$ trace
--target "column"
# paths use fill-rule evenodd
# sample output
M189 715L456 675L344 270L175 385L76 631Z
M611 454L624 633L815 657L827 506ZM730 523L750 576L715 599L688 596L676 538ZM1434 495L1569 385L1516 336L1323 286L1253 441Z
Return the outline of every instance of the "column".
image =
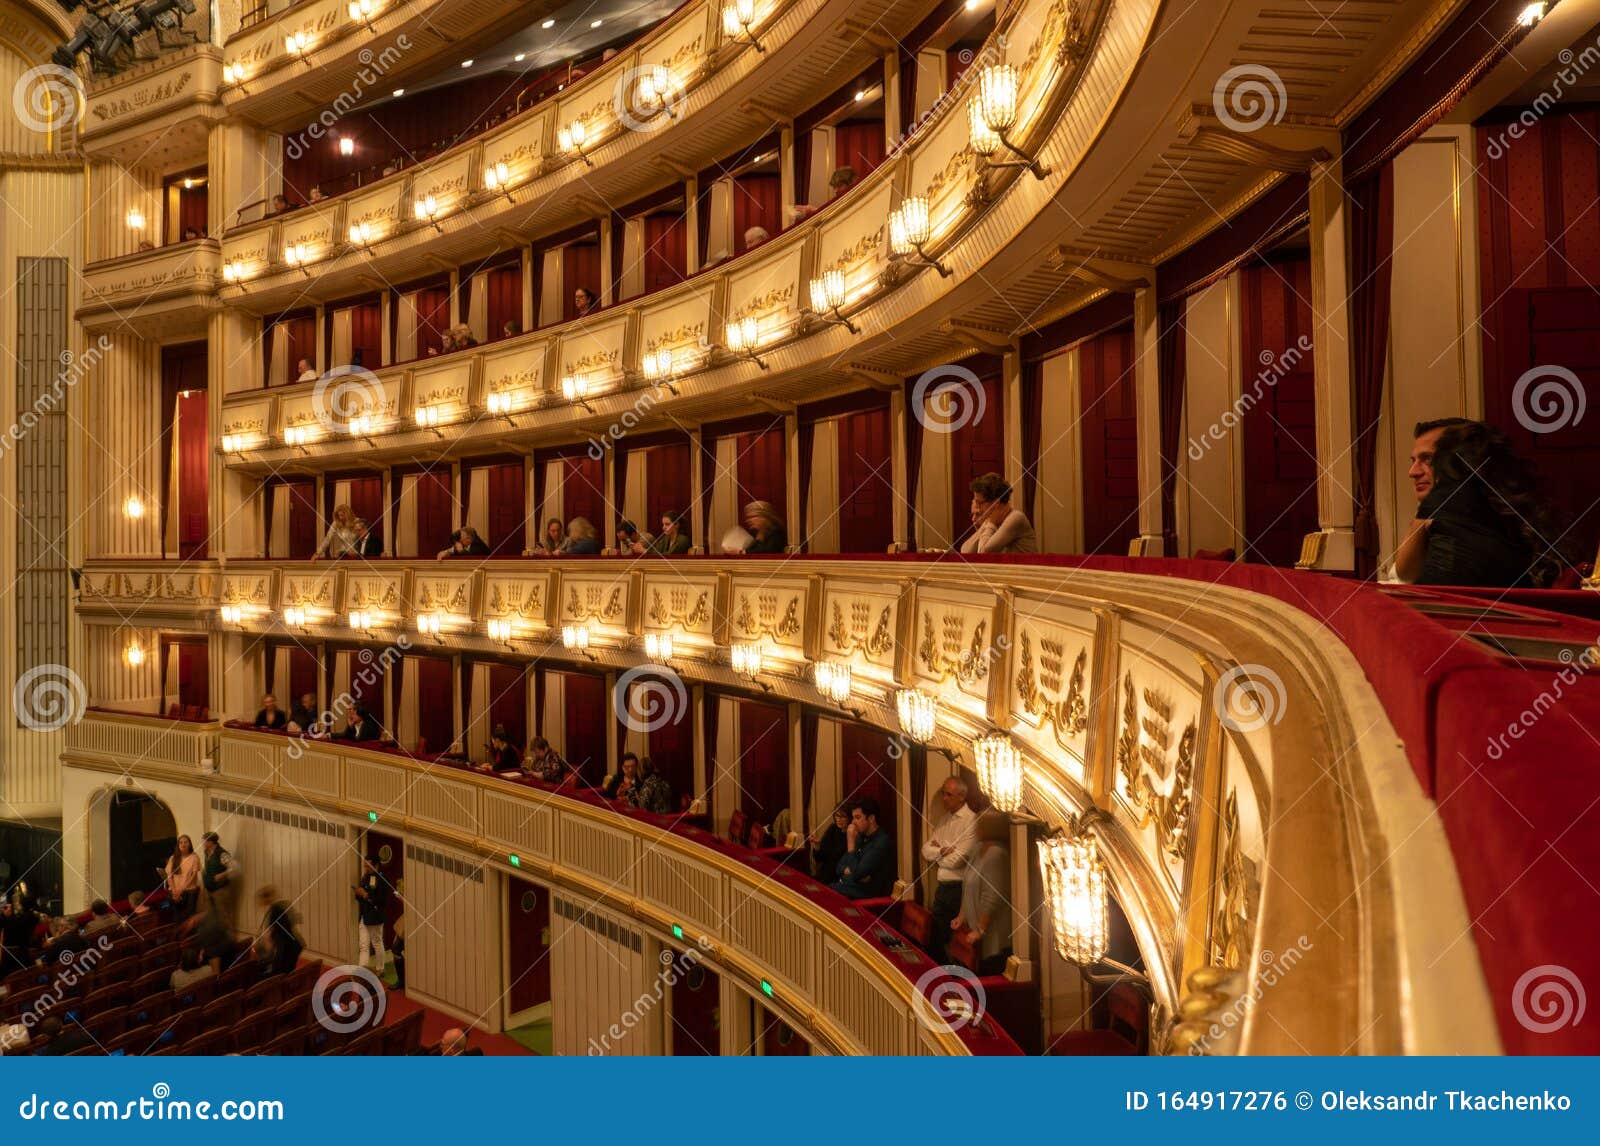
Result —
M794 167L795 134L793 123L780 128L779 157L780 172L781 218L786 222L792 218L793 209L797 201L797 191ZM695 248L691 247L691 259L694 258Z
M684 181L687 261L686 266L688 275L694 275L700 268L700 243L699 238L703 224L700 215L698 199L698 177L691 175Z
M1005 973L1008 978L1020 982L1033 981L1036 976L1033 946L1034 937L1031 922L1032 915L1028 892L1032 867L1028 820L1013 817L1010 824L1011 902L1012 910L1012 956L1007 962Z
M1308 568L1345 571L1354 569L1354 491L1351 404L1351 375L1347 300L1349 295L1345 204L1341 160L1312 163L1310 174L1310 225L1314 386L1318 475L1317 486L1319 532L1303 552L1303 561Z
M615 300L616 285L613 278L613 244L616 240L613 227L613 216L609 212L599 219L600 245L600 288L602 305L611 305Z
M1136 407L1136 462L1139 535L1130 548L1130 554L1140 556L1163 556L1160 431L1159 326L1155 284L1151 282L1134 291L1133 345Z
M909 480L910 466L906 395L903 387L890 392L890 408L892 471L893 488L896 494L893 507L893 544L896 552L909 552L911 547L911 521L913 509L910 499Z
M806 541L807 525L802 516L803 492L800 487L800 450L799 421L797 412L792 411L784 415L785 456L786 460L786 502L785 511L789 546L796 548L802 547ZM739 511L742 516L743 507L739 506Z
M1021 489L1025 461L1022 452L1023 421L1022 372L1022 358L1019 344L1013 343L1012 348L1003 354L1001 383L1004 445L1005 450L1004 471L1005 480L1013 486L1015 503L1020 507Z
M690 433L690 496L688 510L688 518L693 527L698 529L700 508L704 497L710 494L704 487L702 463L703 430L697 425ZM690 552L708 553L713 552L709 538L702 536L694 544Z
M791 831L786 839L773 843L793 847L797 846L804 840L805 804L802 747L802 705L792 702L786 705L789 767L788 772L788 803L791 819Z

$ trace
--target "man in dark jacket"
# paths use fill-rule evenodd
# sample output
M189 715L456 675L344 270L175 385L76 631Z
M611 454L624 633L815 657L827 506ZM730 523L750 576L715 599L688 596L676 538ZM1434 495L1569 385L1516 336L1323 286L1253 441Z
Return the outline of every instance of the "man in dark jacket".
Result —
M381 539L371 531L370 523L364 519L357 518L356 524L356 555L365 558L377 558L382 556L383 547Z
M362 876L355 890L358 912L358 964L365 966L369 950L374 955L374 970L381 976L386 969L388 958L384 945L384 929L390 888L371 858L363 859Z
M830 888L852 899L876 898L889 895L893 888L896 865L893 840L878 825L878 804L872 797L863 797L853 803L850 827L846 831L847 852L837 863L836 880Z
M375 719L362 708L358 707L353 711L351 719L345 730L335 735L334 739L349 740L359 742L369 742L381 739L382 731Z

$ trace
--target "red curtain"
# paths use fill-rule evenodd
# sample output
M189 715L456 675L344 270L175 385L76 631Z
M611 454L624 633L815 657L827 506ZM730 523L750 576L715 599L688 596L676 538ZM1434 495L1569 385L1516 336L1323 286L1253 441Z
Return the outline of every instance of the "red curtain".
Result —
M351 329L352 364L362 366L369 370L377 370L382 362L382 339L381 304L375 301L358 305L352 308Z
M289 495L288 558L292 560L304 560L312 557L321 539L315 496L315 483L311 481L289 482Z
M889 755L890 741L888 734L875 728L853 722L841 722L842 802L848 806L852 800L863 797L872 797L879 806L879 825L892 833L896 819L895 760Z
M1278 566L1292 565L1299 557L1304 536L1318 528L1313 354L1308 350L1313 336L1309 257L1246 268L1241 275L1241 355L1247 371L1243 392L1260 397L1242 416L1245 495L1245 539L1248 559Z
M694 724L692 710L687 705L673 708L674 719L648 732L648 755L655 770L668 780L671 787L673 808L677 809L683 796L694 796Z
M765 499L777 507L781 516L785 511L787 483L784 431L781 426L759 433L738 435L735 446L735 475L739 508L752 501Z
M741 808L753 823L771 825L778 813L788 805L789 746L787 728L787 714L785 708L742 700L739 704L739 732Z
M487 340L491 341L506 337L504 330L507 323L515 323L519 330L522 325L522 268L520 262L513 265L497 267L487 272L486 297L487 317L486 332Z
M497 726L503 726L511 743L523 749L527 743L527 695L525 674L520 666L495 663L489 666L487 708L490 731Z
M485 540L495 556L519 556L526 547L526 469L520 461L488 467L487 492L488 501L486 523L489 535Z
M292 708L300 696L308 694L318 698L318 661L312 651L290 642L268 642L266 646L266 689L276 697L280 707L287 711ZM276 650L288 647L289 657L288 679L282 680L276 678Z
M797 204L805 205L809 203L809 193L812 141L811 131L796 129L794 133L793 161L794 171L795 200Z
M662 516L682 514L688 507L690 496L690 447L688 443L672 445L664 445L651 448L646 455L646 487L647 521L634 524L651 533L658 532Z
M404 658L402 671L417 673L417 728L420 745L401 745L406 748L431 753L439 753L448 749L455 737L455 702L453 661L446 657L419 655ZM352 676L358 667L352 664Z
M1353 380L1354 526L1357 577L1374 576L1381 558L1375 508L1378 432L1389 343L1393 226L1392 167L1387 162L1374 174L1349 188L1351 223L1351 319Z
M286 329L286 363L285 374L287 383L293 384L299 377L299 362L304 358L314 369L316 358L316 322L314 314L313 315L284 316L265 324L263 332L264 377L271 379L273 346L276 340L274 332L279 325Z
M949 403L947 417L955 416L955 423L950 433L952 476L952 519L959 537L970 530L971 480L985 473L1005 473L1003 391L998 375L980 378L983 395L981 411L974 395L964 382L960 384L967 393L947 395L939 399L941 404ZM967 401L973 416L962 419L960 401Z
M370 654L370 650L350 649L349 671L350 675L349 691L352 698L388 731L394 731L384 723L385 707L385 684L389 665L377 656L364 657L363 653ZM425 713L429 706L424 704L420 706Z
M179 186L177 194L178 202L178 238L180 242L186 228L194 228L201 237L207 237L209 230L208 205L208 193L206 184L202 183L197 186L186 188Z
M1159 416L1163 556L1174 557L1179 556L1176 523L1176 490L1179 461L1179 451L1186 386L1186 300L1180 298L1161 303L1158 309Z
M1083 415L1082 420L1085 550L1092 554L1125 554L1128 540L1137 530L1136 419L1131 330L1118 330L1096 336L1080 346L1079 355Z
M562 491L563 505L567 523L577 517L584 517L594 526L599 534L604 535L608 499L604 485L604 471L603 460L590 457L586 452L569 456L565 459L566 467Z
M915 511L919 489L923 444L923 421L915 414L912 398L916 384L916 379L906 379L902 387L907 455L906 463L907 481L906 499L912 508L910 515L910 535L906 540L914 552L918 547L918 515Z
M1554 504L1555 518L1572 523L1558 546L1569 560L1592 561L1600 542L1600 507L1592 493L1600 466L1600 419L1592 409L1581 419L1572 416L1585 396L1591 407L1600 395L1600 294L1600 217L1593 208L1600 191L1600 112L1590 107L1550 113L1512 141L1505 123L1485 123L1477 127L1480 276L1483 298L1481 332L1486 420L1509 436L1518 454L1534 462L1541 477L1540 494ZM1513 399L1516 385L1532 371L1520 403ZM1572 372L1579 388L1553 373L1554 366ZM1529 399L1540 392L1552 402L1541 410Z
M420 472L416 485L416 535L419 556L429 556L448 545L452 534L457 527L451 475L448 470Z
M835 167L851 166L855 170L858 182L883 161L885 154L885 127L881 120L843 122L835 127Z
M773 237L783 230L780 177L776 175L745 175L734 178L732 200L735 255L745 252L744 236L747 229L754 226L764 227Z
M422 288L415 292L415 304L417 313L416 352L418 358L428 356L430 352L437 353L442 347L442 336L450 325L449 289L445 286Z
M1043 361L1024 361L1021 369L1022 443L1022 457L1021 508L1032 520L1034 516L1042 447Z
M177 400L177 430L179 457L178 550L181 558L204 558L207 554L209 498L208 498L210 443L207 434L207 395L205 391L193 391Z
M720 714L721 708L719 695L708 689L703 693L703 721L704 755L708 777L714 777L718 772L718 745ZM708 813L715 812L712 803L715 785L709 785L704 794Z
M840 496L839 517L840 553L885 553L893 539L894 497L889 409L885 406L847 415L838 421L839 483Z
M187 718L197 718L209 713L209 648L206 639L174 638L163 638L164 668L169 674L175 659L177 680L175 696L169 698L169 703L176 703L185 709L192 710L184 713Z
M605 678L596 675L576 673L564 673L565 758L588 786L599 786L608 770L606 722L610 714Z
M684 214L663 214L648 215L644 221L643 279L645 292L663 289L683 280L687 275L687 223Z
M569 321L578 317L574 300L575 291L581 286L599 299L601 295L601 273L600 248L598 241L582 243L572 243L563 248L563 276L564 296L562 302L563 319Z
M329 475L324 481L325 497L325 515L329 521L338 502L336 491L339 481L349 481L349 490L347 502L356 517L366 520L375 532L382 532L382 478L374 476L349 476Z

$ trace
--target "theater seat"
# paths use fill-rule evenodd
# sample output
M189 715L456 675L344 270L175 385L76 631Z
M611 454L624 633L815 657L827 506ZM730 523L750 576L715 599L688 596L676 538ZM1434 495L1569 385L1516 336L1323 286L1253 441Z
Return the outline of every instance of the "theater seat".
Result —
M1041 1052L1043 1035L1038 982L1017 982L1002 974L979 976L978 983L983 990L986 1011L1000 1027L1016 1041L1025 1054L1036 1055ZM949 960L976 973L979 963L979 953L969 931L952 932L948 946Z
M1093 1015L1096 1029L1066 1032L1052 1040L1046 1053L1052 1055L1140 1055L1148 1052L1149 1006L1138 989L1126 983L1119 983L1110 987L1094 1004Z
M1213 561L1230 562L1236 561L1236 550L1230 547L1221 550L1200 549L1193 551L1192 559Z
M919 903L912 901L902 901L897 910L892 910L887 918L893 927L903 936L924 949L930 948L932 942L933 922L932 912Z
M740 810L736 810L731 813L729 822L728 837L733 843L744 844L748 835L749 823L747 816Z

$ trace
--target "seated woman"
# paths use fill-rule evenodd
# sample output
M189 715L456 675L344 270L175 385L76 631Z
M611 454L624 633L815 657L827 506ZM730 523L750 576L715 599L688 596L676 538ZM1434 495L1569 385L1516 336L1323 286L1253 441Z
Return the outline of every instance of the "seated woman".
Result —
M663 514L660 523L660 532L648 545L648 552L660 555L678 555L687 554L691 547L691 540L683 526L683 514Z
M832 824L819 835L815 831L806 838L811 850L812 873L815 877L826 882L832 880L838 864L847 851L847 832L850 822L850 811L842 805L833 811Z
M772 503L759 499L745 506L743 515L745 529L752 535L752 539L745 549L745 553L761 554L784 553L787 548L787 538L783 523Z
M1481 422L1467 422L1445 428L1436 442L1432 463L1434 480L1395 556L1396 572L1402 581L1420 584L1490 587L1548 587L1560 573L1564 563L1555 543L1563 534L1537 492L1537 482L1529 464L1515 454L1506 434Z
M997 473L987 473L973 480L969 487L972 493L971 514L975 529L961 546L961 553L1014 553L1033 554L1039 552L1036 536L1026 514L1010 507L1011 486Z
M511 743L505 727L497 725L491 734L490 747L490 767L494 772L520 772L522 768L521 752Z
M564 556L585 555L597 555L601 553L602 547L595 528L585 517L575 517L568 523L566 536L559 554Z
M558 518L550 518L547 522L544 535L526 555L531 556L555 556L561 553L566 540L565 528Z
M359 541L355 515L350 504L340 504L335 509L332 521L322 541L313 555L313 560L323 557L339 558L359 555Z
M275 698L272 694L267 694L262 699L262 707L255 716L254 727L272 730L284 730L288 722L287 716L277 705Z

